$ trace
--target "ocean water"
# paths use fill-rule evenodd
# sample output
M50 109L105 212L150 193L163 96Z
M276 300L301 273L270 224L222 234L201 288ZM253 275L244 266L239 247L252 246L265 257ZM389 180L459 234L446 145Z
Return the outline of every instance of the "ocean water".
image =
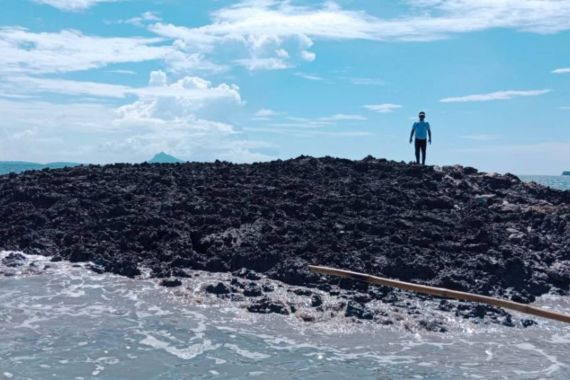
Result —
M199 275L181 288L165 289L149 279L134 280L108 274L96 274L82 266L63 262L51 263L42 256L27 256L27 266L12 268L0 266L0 379L282 379L556 379L568 379L570 375L570 325L536 318L538 324L527 328L482 325L448 316L452 331L445 334L412 331L366 323L354 323L342 318L321 323L302 322L294 316L250 314L230 301L223 301L199 291L205 284ZM570 298L547 296L536 302L541 306L570 313ZM0 262L8 253L0 252Z
M570 176L566 175L567 176L559 176L537 175L520 175L519 178L524 181L530 182L533 181L539 184L557 189L564 190L570 190Z

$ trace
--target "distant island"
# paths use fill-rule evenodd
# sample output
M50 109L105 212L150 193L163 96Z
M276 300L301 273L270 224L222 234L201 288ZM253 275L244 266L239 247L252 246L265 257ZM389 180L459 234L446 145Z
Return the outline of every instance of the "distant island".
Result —
M565 171L561 174L564 176L564 175L569 176L570 176L570 171Z
M58 169L68 167L75 167L83 164L72 162L53 162L44 164L32 162L20 161L0 161L0 175L12 173L20 173L26 171L47 169L45 168L54 169ZM186 162L164 152L160 152L154 156L151 160L147 161L149 163L179 163Z
M30 162L20 161L0 161L0 175L5 174L14 173L18 173L30 170L40 170L48 168L51 169L56 169L68 167L72 167L81 165L82 164L71 162L55 162L44 164Z
M161 152L157 154L150 160L146 162L151 163L180 163L185 162L173 156L167 154L163 152Z

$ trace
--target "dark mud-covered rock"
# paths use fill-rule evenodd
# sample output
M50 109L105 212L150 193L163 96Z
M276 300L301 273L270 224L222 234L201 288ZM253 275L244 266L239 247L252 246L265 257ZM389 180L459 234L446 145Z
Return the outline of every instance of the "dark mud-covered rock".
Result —
M365 304L369 298L396 305L400 298L390 289L369 287L365 284L311 273L307 264L326 265L431 285L531 302L536 297L550 291L568 295L570 283L570 191L558 191L532 183L528 184L511 175L488 174L457 166L438 168L404 164L371 157L359 161L301 156L297 159L250 164L204 163L89 166L26 173L0 177L0 249L52 256L54 260L89 261L106 271L131 277L140 275L140 268L150 268L152 276L161 278L182 277L191 270L233 273L241 281L225 290L243 293L248 281L279 280L291 285L315 288L342 295L359 304ZM482 310L469 305L470 311L460 311L471 318L481 318ZM251 292L252 297L261 297L257 289Z

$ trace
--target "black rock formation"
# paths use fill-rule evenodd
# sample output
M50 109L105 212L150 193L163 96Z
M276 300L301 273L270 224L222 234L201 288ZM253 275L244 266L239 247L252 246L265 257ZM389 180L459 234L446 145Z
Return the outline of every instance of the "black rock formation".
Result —
M107 271L135 277L142 266L150 268L155 277L170 278L185 268L222 272L231 272L254 281L257 272L293 285L316 286L323 289L332 284L351 292L368 292L366 286L310 273L306 264L326 265L453 289L507 297L526 302L551 290L567 295L570 284L570 191L561 191L522 182L515 176L480 173L475 169L456 166L440 168L417 166L368 157L360 161L302 156L291 160L239 165L225 162L203 163L88 166L0 176L0 249L53 256L55 260L90 261ZM287 309L260 301L252 310ZM261 296L262 288L248 284L248 295ZM353 304L350 314L358 314L361 310ZM230 291L219 287L210 291L217 293Z

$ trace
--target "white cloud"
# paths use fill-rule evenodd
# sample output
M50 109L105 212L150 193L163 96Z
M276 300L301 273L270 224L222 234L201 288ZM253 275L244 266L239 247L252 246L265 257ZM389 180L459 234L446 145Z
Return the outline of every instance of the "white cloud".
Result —
M289 58L289 55L287 51L283 49L278 49L275 51L278 57L283 58Z
M99 3L118 1L116 0L33 0L38 3L46 4L64 11L77 11L84 10L93 6Z
M319 120L326 121L362 121L367 120L367 118L361 115L353 114L335 114L333 115L319 118Z
M301 51L301 56L303 60L310 62L314 61L316 58L316 54L313 52L311 52L306 50L302 50L304 51Z
M170 71L183 75L189 73L203 72L218 73L229 70L229 66L222 64L215 63L210 60L202 53L196 53L188 54L180 50L173 50L167 53L164 60ZM182 46L186 45L185 43L178 41L174 43L174 48L178 49Z
M570 0L407 0L412 7L411 11L389 18L379 18L362 11L344 9L339 5L330 1L314 6L297 6L288 1L264 0L251 0L237 3L212 13L210 24L193 28L164 23L157 23L151 26L150 30L161 36L177 41L186 41L186 49L180 49L184 54L211 53L221 46L240 47L246 57L239 57L236 62L243 64L250 70L263 69L278 69L291 66L295 62L280 62L276 64L274 55L284 44L297 46L300 58L307 61L315 60L315 54L307 50L315 40L349 40L358 39L380 41L427 41L446 38L455 34L481 31L490 29L505 28L543 34L554 33L570 29Z
M131 75L136 75L137 73L135 71L131 70L120 69L117 69L113 70L108 70L108 72L120 74Z
M165 72L161 70L157 70L159 71L155 71L151 72L149 81L149 85L152 86L165 86L167 83L167 77Z
M362 106L365 108L371 111L377 112L380 113L386 113L393 112L394 110L402 108L402 106L397 104L387 103L382 104L368 105Z
M36 74L42 73L68 72L92 69L106 66L110 64L121 63L139 62L163 59L172 51L171 47L158 45L162 40L158 38L151 38L129 37L131 38L89 36L75 30L65 30L54 33L43 32L39 33L31 32L24 28L10 27L0 27L0 72L27 72Z
M279 115L280 113L270 109L259 109L255 114L256 118L257 117L267 118Z
M320 76L314 75L301 72L295 72L294 75L300 77L304 79L315 81L320 81L325 80Z
M559 68L552 71L553 74L565 74L570 73L570 67L568 68Z
M167 75L161 70L151 72L148 87L134 87L96 82L80 81L19 76L5 77L4 82L0 82L0 90L15 95L23 95L51 93L78 96L85 96L107 98L124 98L131 94L143 98L147 97L160 98L178 97L184 99L185 103L191 103L196 104L215 100L219 101L224 99L237 104L242 103L237 85L223 83L215 86L210 82L201 78L193 76L186 76L171 84L167 84Z
M277 70L286 69L291 67L286 61L280 58L247 58L245 59L238 59L234 62L245 67L249 70Z
M151 22L157 22L163 20L155 13L150 11L146 11L148 12L145 12L139 16L130 18L130 19L118 21L121 23L130 24L135 26L142 27Z
M570 106L563 106L559 107L559 109L564 110L570 110Z
M445 103L466 102L479 102L499 100L508 100L517 97L539 96L550 92L552 90L546 89L542 90L528 90L524 91L514 90L499 91L490 93L482 94L476 94L464 96L444 98L439 101Z
M142 161L162 150L186 159L197 160L225 159L239 162L263 160L271 157L261 152L272 146L262 141L250 140L228 122L219 119L241 104L241 98L237 86L226 84L215 85L201 78L189 76L171 82L164 72L158 71L151 73L148 86L138 88L100 83L29 77L19 78L21 93L50 92L66 94L128 99L127 95L136 96L136 100L122 106L77 102L61 104L26 99L20 100L0 100L0 155L5 159L36 160L40 161L67 160L89 162Z

